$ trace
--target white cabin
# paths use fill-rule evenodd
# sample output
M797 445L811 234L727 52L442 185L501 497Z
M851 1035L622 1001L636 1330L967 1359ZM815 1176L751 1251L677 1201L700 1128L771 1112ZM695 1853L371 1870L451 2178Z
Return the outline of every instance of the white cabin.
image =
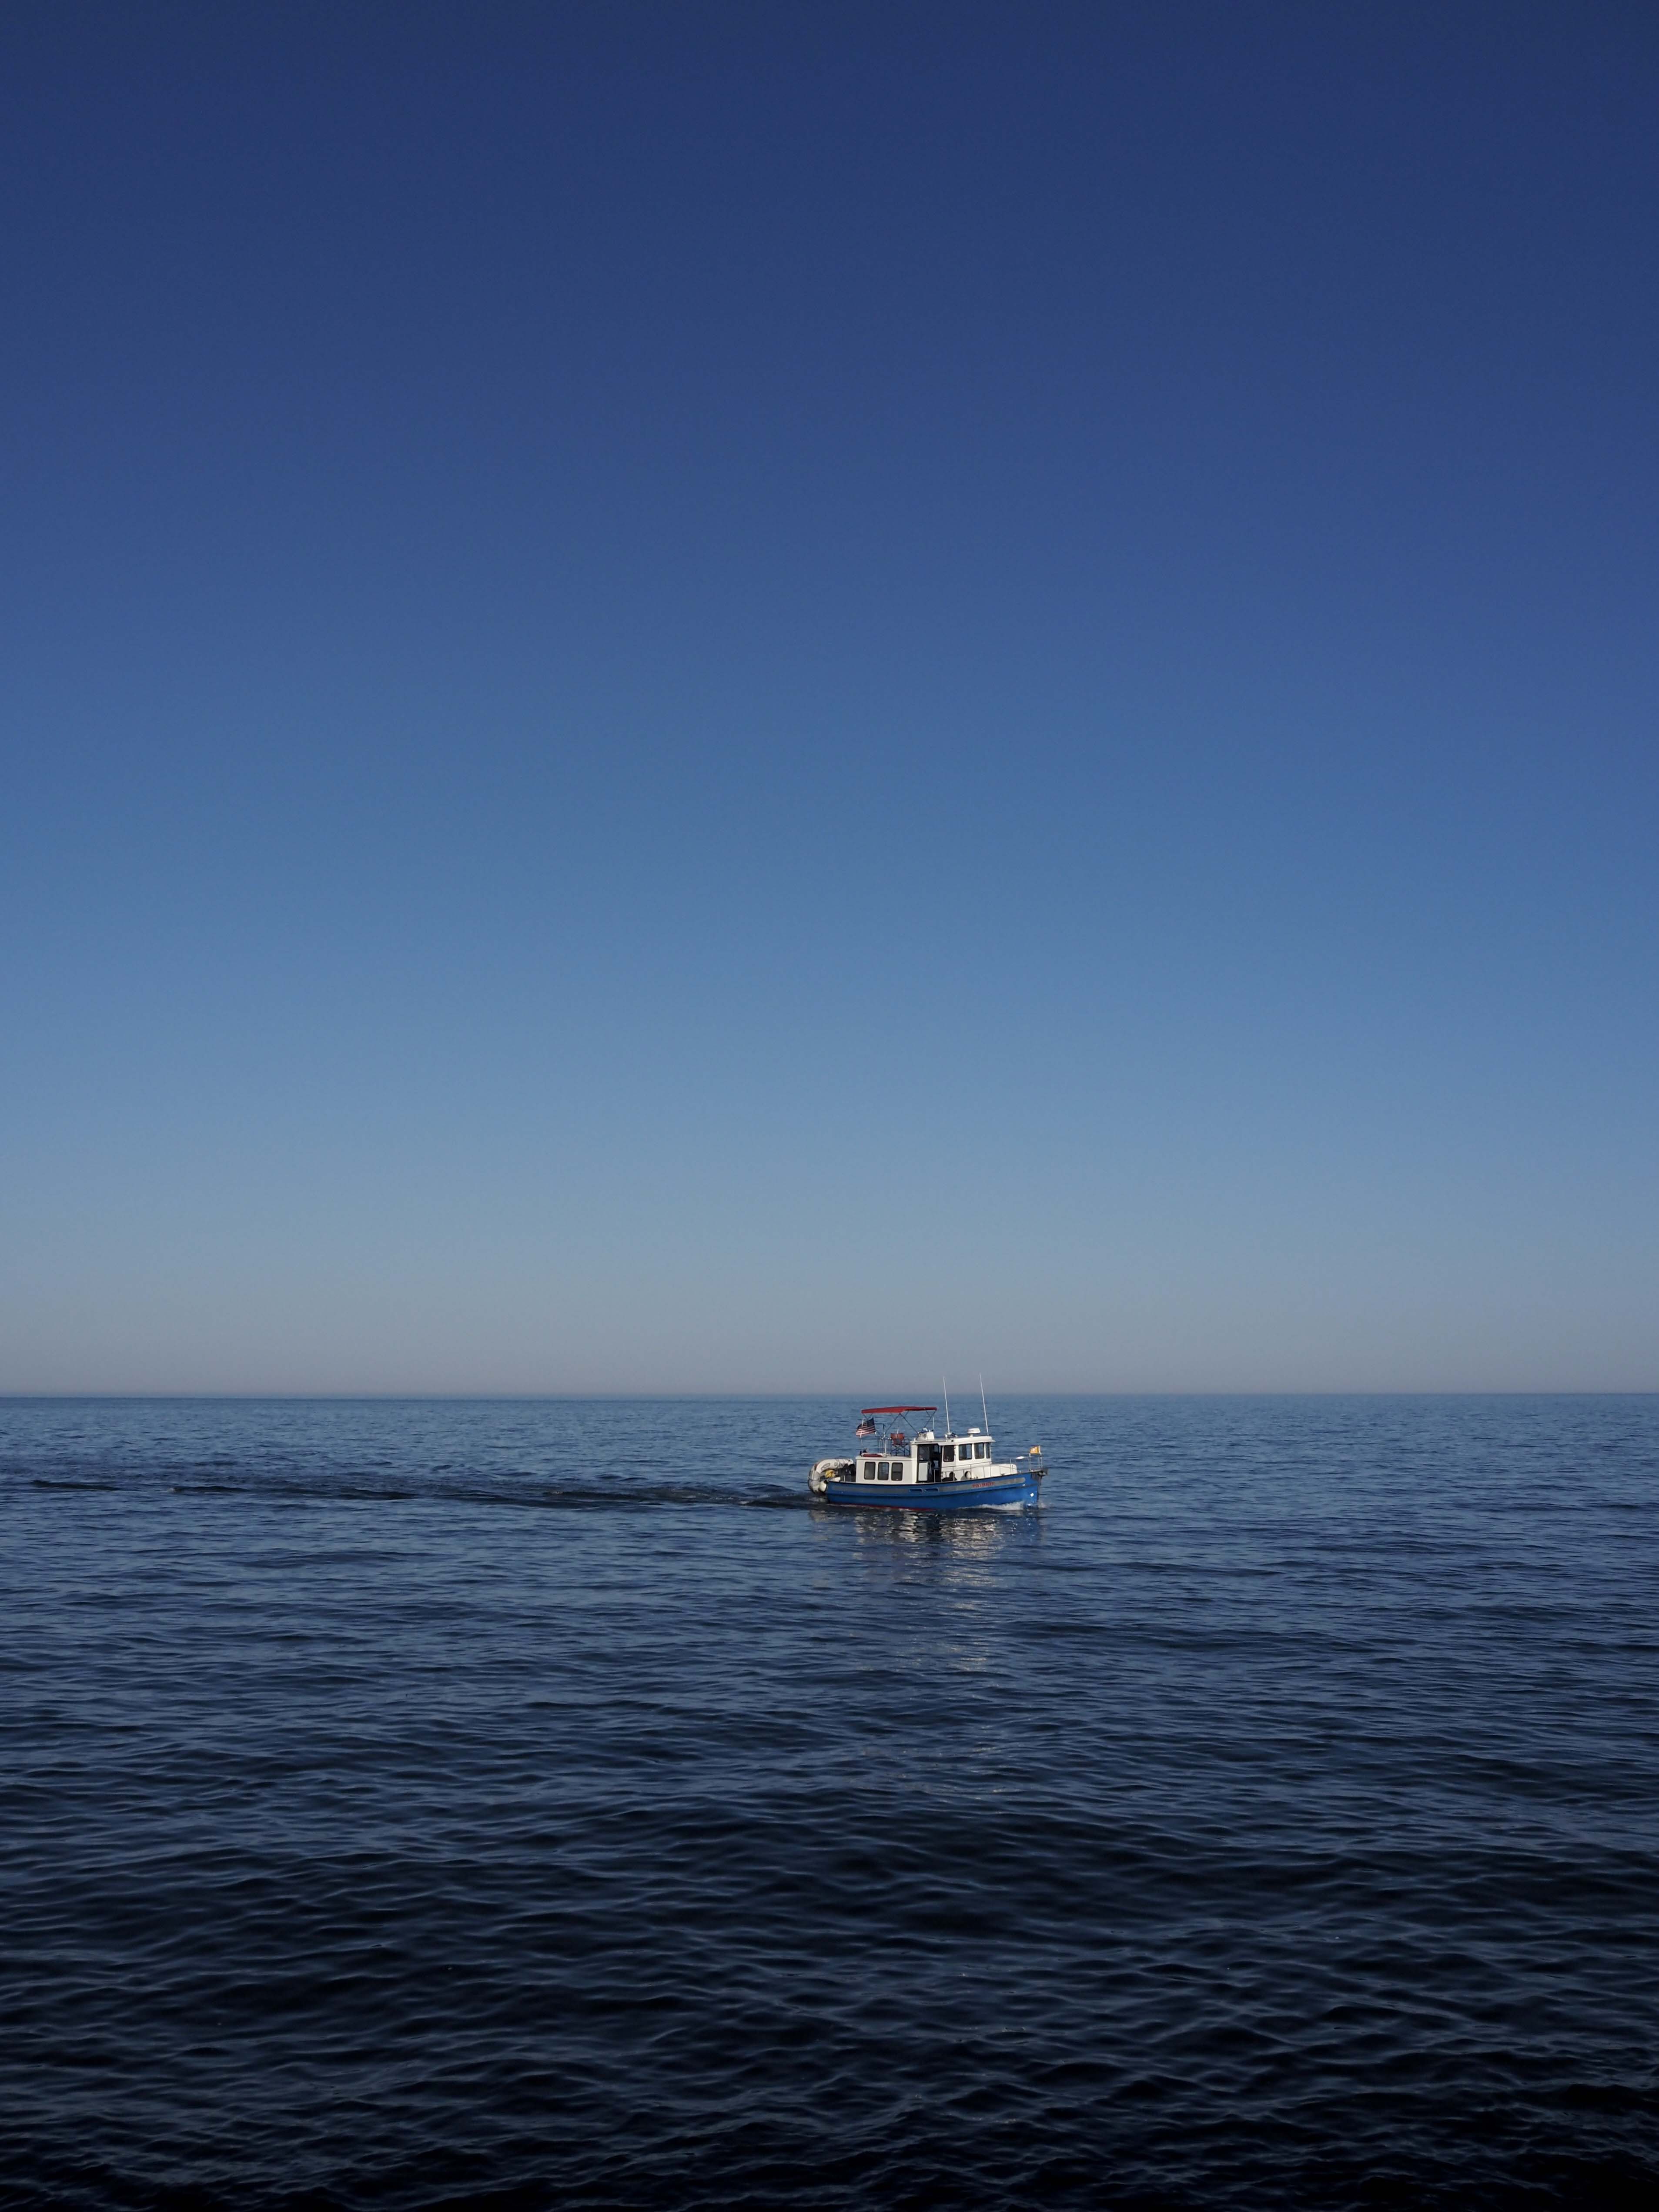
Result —
M874 1483L915 1483L1005 1478L1020 1472L1017 1462L995 1461L992 1434L975 1427L961 1435L952 1432L940 1437L929 1429L910 1437L900 1430L862 1449L855 1461L848 1464L841 1479Z

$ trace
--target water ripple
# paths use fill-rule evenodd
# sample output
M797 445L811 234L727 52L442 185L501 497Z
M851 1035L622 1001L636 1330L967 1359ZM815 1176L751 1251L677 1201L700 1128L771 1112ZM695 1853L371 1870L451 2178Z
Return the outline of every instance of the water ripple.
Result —
M1057 1471L1041 1515L840 1516L807 1499L804 1470L846 1427L842 1404L0 1405L0 2200L19 2205L278 2208L641 2205L1263 2207L1637 2205L1659 2185L1659 1405L1644 1400L1068 1401L1006 1408L1005 1433L1043 1435Z

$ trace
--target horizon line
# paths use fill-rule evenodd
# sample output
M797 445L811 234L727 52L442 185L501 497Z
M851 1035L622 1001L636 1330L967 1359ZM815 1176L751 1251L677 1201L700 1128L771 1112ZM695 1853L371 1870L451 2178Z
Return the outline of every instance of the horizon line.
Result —
M857 1397L860 1390L819 1386L797 1389L487 1390L118 1389L0 1389L0 1405L36 1403L173 1403L502 1404L589 1402L779 1401L793 1399ZM999 1396L1081 1399L1263 1398L1406 1398L1625 1397L1659 1396L1659 1385L1592 1385L1285 1386L1196 1386L1097 1389L1016 1385L1000 1387Z

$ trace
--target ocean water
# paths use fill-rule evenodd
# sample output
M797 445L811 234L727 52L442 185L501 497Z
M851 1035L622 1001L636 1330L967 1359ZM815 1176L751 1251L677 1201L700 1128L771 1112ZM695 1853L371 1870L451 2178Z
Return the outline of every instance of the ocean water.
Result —
M1067 1399L992 1406L1005 1444L1045 1444L1053 1470L1041 1512L963 1516L841 1514L807 1501L807 1466L850 1438L851 1401L0 1402L0 2201L9 2206L336 2207L1626 2205L1659 2203L1659 1399Z

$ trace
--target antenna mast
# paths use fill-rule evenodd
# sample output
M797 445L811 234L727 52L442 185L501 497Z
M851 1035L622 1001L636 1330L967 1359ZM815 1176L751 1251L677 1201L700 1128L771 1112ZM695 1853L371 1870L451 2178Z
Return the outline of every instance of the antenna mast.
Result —
M946 1431L947 1437L954 1434L951 1421L948 1395L948 1384L942 1376L942 1389L945 1402L945 1409L946 1422Z
M982 1371L979 1376L981 1396L981 1409L985 1429L985 1432L988 1435L988 1412L987 1408Z

